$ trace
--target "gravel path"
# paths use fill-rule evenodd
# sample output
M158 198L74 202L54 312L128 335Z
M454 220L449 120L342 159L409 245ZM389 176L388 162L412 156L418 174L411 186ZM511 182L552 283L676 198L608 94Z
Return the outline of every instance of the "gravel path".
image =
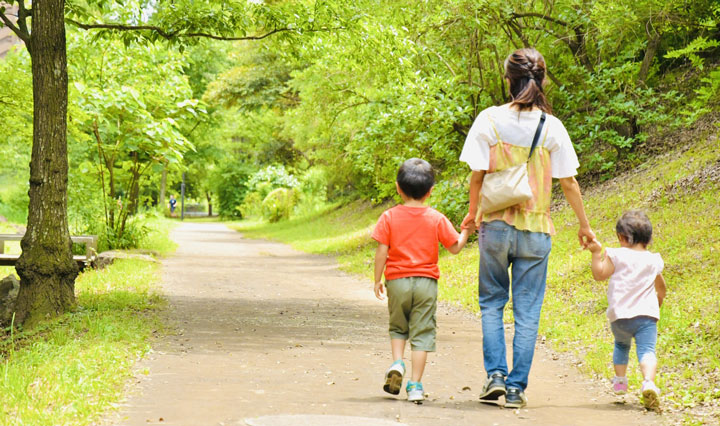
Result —
M475 317L442 307L438 310L438 353L431 354L423 381L430 398L422 405L415 405L382 392L382 376L390 362L386 305L373 297L371 283L340 272L332 258L301 253L281 244L247 239L218 223L184 223L172 233L180 247L174 256L163 261L163 289L170 302L167 314L177 332L157 342L151 355L138 364L137 380L129 387L127 400L106 424L121 425L371 425L394 424L423 425L467 424L500 425L660 425L662 417L644 411L633 398L625 405L608 393L606 384L588 381L566 362L539 345L530 379L527 409L509 410L477 402L485 375L482 366L480 323Z

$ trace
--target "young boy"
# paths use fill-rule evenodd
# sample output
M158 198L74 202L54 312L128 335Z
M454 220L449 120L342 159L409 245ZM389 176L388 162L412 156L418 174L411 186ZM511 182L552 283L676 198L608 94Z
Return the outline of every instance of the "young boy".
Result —
M375 254L375 296L383 301L387 292L389 316L389 331L394 362L386 373L384 391L395 395L399 394L405 372L403 357L406 340L410 340L412 352L412 376L407 385L408 401L420 403L425 399L421 378L424 370L428 352L435 352L437 292L439 241L450 253L457 254L465 246L468 236L475 229L464 229L459 235L445 215L423 204L434 186L434 175L431 165L424 160L413 158L403 163L397 174L396 188L404 203L383 212L371 236L379 243ZM382 281L383 270L385 274L385 286Z

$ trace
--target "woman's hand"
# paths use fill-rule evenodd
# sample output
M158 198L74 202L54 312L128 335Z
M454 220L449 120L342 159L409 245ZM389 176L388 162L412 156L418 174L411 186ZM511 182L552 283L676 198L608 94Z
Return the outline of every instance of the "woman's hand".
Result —
M595 234L589 226L584 226L586 227L581 226L578 233L578 236L580 244L584 249L589 247L589 246L596 238Z
M579 185L574 177L559 178L561 187L567 200L574 212L580 224L580 228L578 234L580 244L584 249L595 237L595 235L591 228L583 206L582 197Z
M468 229L472 227L470 226L475 226L475 215L468 213L461 223L461 229ZM473 233L473 230L469 231Z

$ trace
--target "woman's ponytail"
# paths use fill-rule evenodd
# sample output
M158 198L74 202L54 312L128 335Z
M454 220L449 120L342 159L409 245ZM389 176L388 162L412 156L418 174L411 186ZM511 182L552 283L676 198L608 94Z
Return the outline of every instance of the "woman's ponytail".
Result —
M543 91L543 86L545 81L546 67L543 56L537 50L530 48L516 50L505 60L505 76L509 82L512 99L512 105L517 107L520 111L524 110L528 110L536 107L548 113L553 113Z

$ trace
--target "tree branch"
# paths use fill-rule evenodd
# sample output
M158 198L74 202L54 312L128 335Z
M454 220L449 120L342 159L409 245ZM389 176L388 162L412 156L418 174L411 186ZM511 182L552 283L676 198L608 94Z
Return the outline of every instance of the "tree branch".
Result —
M29 33L23 31L19 28L8 18L4 12L0 12L0 19L5 26L9 28L28 46L30 38Z
M18 25L20 30L25 33L29 36L30 32L27 25L27 18L32 16L32 10L25 7L25 0L18 0Z
M249 36L234 37L222 36L208 33L196 32L183 33L181 30L171 31L167 31L159 27L150 25L103 24L105 23L89 24L83 23L67 18L65 21L85 30L96 29L103 29L119 31L151 31L156 33L167 40L180 37L197 38L208 38L216 40L229 41L254 40L260 40L277 33L293 31L308 32L318 32L338 30L344 29L344 27L312 29L302 29L283 27L285 28L277 28L264 34Z
M567 27L570 27L570 24L564 21L540 13L528 12L526 13L512 13L512 17L516 19L526 17L537 17L545 20L551 22Z

